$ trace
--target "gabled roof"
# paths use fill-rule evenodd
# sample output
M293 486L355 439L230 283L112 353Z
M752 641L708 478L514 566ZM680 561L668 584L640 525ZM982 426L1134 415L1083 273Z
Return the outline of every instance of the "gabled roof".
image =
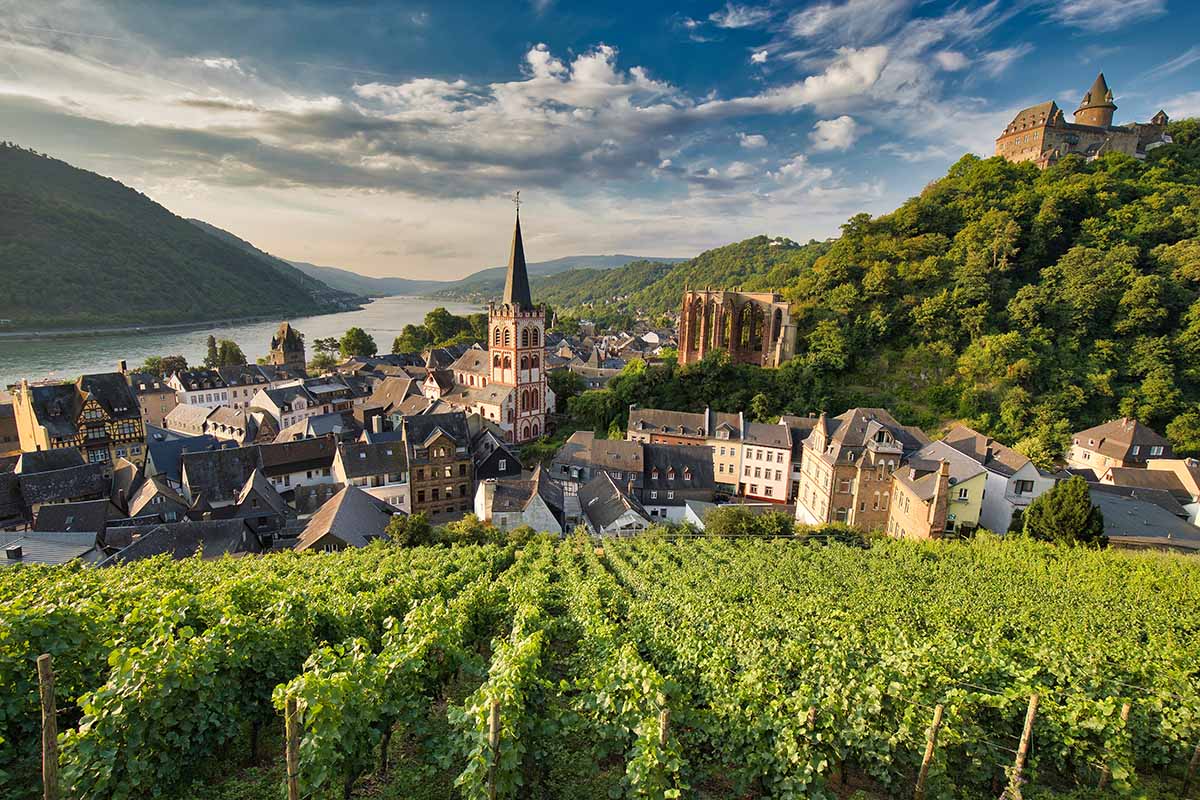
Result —
M202 368L178 371L172 375L186 391L197 391L201 390L225 388L226 384L217 370L213 369Z
M708 448L686 445L667 445L645 444L643 448L644 472L644 488L648 490L667 491L700 490L715 490L715 481L712 454Z
M905 462L893 475L894 480L906 487L911 493L921 501L928 502L935 496L940 480L941 463L937 461L914 458Z
M196 453L220 450L237 449L237 444L229 440L221 440L206 434L201 436L179 437L161 440L148 439L147 444L147 467L152 466L156 474L160 474L177 483L182 483L182 458L184 453Z
M1118 546L1184 550L1191 552L1200 551L1200 529L1154 503L1140 497L1111 493L1099 485L1090 485L1089 490L1092 503L1100 508L1104 523L1104 532L1110 543Z
M1157 506L1163 510L1184 520L1188 517L1188 512L1172 493L1163 489L1126 486L1098 483L1090 483L1088 488L1091 495L1103 494L1134 498Z
M260 390L276 407L282 410L290 410L297 399L304 399L307 404L314 404L318 401L302 382L291 384L269 389Z
M457 446L469 447L470 437L465 414L459 411L445 413L425 414L403 418L402 422L405 440L411 448L424 447L439 430L455 441Z
M124 514L127 510L128 502L142 479L142 474L139 467L121 456L115 461L112 472L112 481L109 496L110 501Z
M490 496L489 514L498 513L522 513L527 510L534 497L540 497L561 525L563 517L564 502L562 487L555 481L547 476L539 464L529 479L494 479L495 491Z
M948 446L972 459L988 470L1009 477L1030 463L1030 459L1018 452L966 426L959 424L950 429L942 441Z
M273 477L300 471L330 468L337 450L337 439L329 435L318 437L259 445L260 463L263 472L268 476Z
M1045 126L1054 120L1059 113L1059 109L1054 101L1049 101L1021 109L1005 129L1004 135L1026 129Z
M1164 448L1164 454L1170 452L1170 441L1136 419L1120 418L1073 434L1073 439L1079 446L1110 457L1123 460L1129 457L1133 446L1139 446L1139 455L1148 456L1150 447L1159 446Z
M486 375L490 374L490 363L488 351L477 348L472 348L465 353L450 365L450 370Z
M975 460L943 441L933 441L912 455L911 460L931 462L935 464L945 460L949 466L949 476L951 485L962 483L986 472L985 468Z
M357 434L358 426L352 418L341 412L331 412L302 419L282 429L274 438L274 443L281 443L326 436L331 434L338 438L348 435Z
M137 492L129 499L128 515L137 516L144 513L155 513L153 506L155 499L161 497L163 501L171 503L183 509L188 509L188 502L168 485L165 479L160 476L154 476L142 482Z
M406 449L401 441L372 444L357 442L338 445L337 449L342 466L347 478L355 478L394 473L406 472L408 467Z
M198 550L202 550L206 559L228 554L261 552L262 547L257 536L248 528L244 519L225 519L221 520L189 521L158 525L141 535L129 545L101 562L99 566L109 566L165 554L174 559L181 559L196 555Z
M79 380L80 390L101 406L108 417L115 420L126 419L140 419L141 413L139 404L135 394L122 373L113 372L87 375L82 375Z
M13 566L30 563L53 565L65 564L75 560L96 554L97 538L95 533L87 532L78 533L64 532L0 532L0 546L5 552L0 554L0 566ZM7 550L20 547L20 558L8 558Z
M742 436L744 443L762 446L791 449L791 437L787 427L779 424L771 424L755 422L747 422Z
M260 498L266 503L267 508L279 516L287 518L293 516L291 509L261 471L255 469L247 480L237 498L237 506L241 506L254 495Z
M41 531L73 532L86 532L102 538L109 518L114 510L107 499L70 503L45 505L40 508L34 526L34 530Z
M143 394L164 393L174 393L174 389L166 384L165 380L158 375L150 372L139 371L125 373L125 377L133 390L139 397Z
M164 422L168 429L185 432L202 432L204 423L215 410L207 406L188 404L178 404L164 417Z
M1113 467L1108 469L1103 477L1106 481L1116 486L1166 491L1182 504L1189 503L1193 501L1190 493L1176 474L1165 470L1150 470L1142 468L1133 468Z
M409 377L386 377L376 385L366 405L381 408L386 412L390 412L408 398L414 396L420 396L420 389L417 381Z
M232 500L238 497L250 476L261 464L258 446L243 447L208 451L182 453L181 459L184 482L191 497L202 491L210 503Z
M105 475L103 464L86 464L69 468L19 476L22 494L29 507L38 504L89 498L99 498L108 496L109 483Z
M841 460L844 453L848 451L858 454L882 431L886 430L887 434L900 446L902 454L908 454L929 443L929 439L920 429L910 426L904 426L897 422L885 408L853 408L835 417L829 418L822 414L814 430L818 432L823 424L827 432L826 451L819 454L822 458L831 462ZM809 441L814 441L810 435Z
M609 526L628 511L632 511L648 521L650 517L640 503L621 490L606 472L602 472L579 489L578 495L582 512L597 530L601 530Z
M306 550L318 544L327 536L332 536L349 546L364 547L373 539L383 537L388 524L396 511L356 486L348 485L319 509L308 521L295 546L295 550Z
M271 382L272 378L265 374L262 368L256 364L247 364L243 365L232 365L219 367L216 371L226 385L232 387L238 387L252 385L263 385Z

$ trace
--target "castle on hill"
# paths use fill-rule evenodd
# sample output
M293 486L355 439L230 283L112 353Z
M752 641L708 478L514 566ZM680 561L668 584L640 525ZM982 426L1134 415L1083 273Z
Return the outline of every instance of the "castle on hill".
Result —
M1077 154L1091 160L1109 152L1121 152L1142 159L1149 150L1171 141L1166 129L1169 119L1162 109L1147 123L1131 123L1113 126L1113 116L1117 107L1104 76L1100 73L1074 113L1072 122L1065 121L1064 113L1053 100L1021 110L996 141L996 154L1014 162L1032 161L1042 170L1068 154Z

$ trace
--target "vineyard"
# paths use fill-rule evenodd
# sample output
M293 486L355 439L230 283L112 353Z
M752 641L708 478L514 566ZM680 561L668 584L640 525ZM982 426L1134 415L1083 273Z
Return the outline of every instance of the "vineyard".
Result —
M595 544L583 538L513 547L399 548L383 544L336 554L281 554L257 558L142 562L115 569L25 567L0 573L0 800L43 797L42 712L37 657L51 655L56 702L58 798L215 798L222 777L256 763L269 772L262 799L355 797L554 798L936 798L1182 796L1200 754L1200 564L1196 559L1053 547L987 538L960 544L875 543L869 548L803 545L788 540L671 542L647 537Z

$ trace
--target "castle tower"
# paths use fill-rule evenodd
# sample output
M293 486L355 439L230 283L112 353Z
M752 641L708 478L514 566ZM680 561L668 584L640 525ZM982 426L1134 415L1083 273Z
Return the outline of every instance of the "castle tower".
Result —
M306 367L305 348L302 334L292 328L288 322L282 322L272 339L268 359L269 364L282 367L296 377L306 377Z
M532 303L520 225L519 201L502 302L489 304L489 349L492 363L490 383L512 387L504 426L513 442L522 443L536 439L545 432L548 394L545 365L545 309Z
M1118 108L1113 101L1113 95L1106 82L1103 73L1099 73L1092 86L1084 96L1079 107L1074 113L1074 120L1076 124L1105 128L1111 127L1115 110Z

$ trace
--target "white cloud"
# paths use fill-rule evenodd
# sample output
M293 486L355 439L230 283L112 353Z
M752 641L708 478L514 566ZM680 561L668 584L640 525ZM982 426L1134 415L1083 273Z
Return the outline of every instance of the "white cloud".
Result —
M997 77L1007 70L1012 64L1029 54L1033 50L1033 46L1027 42L1016 46L987 52L982 55L981 62L983 71L990 77Z
M756 64L763 64L768 60L769 54L767 50L760 50L753 53L750 58L750 62Z
M709 20L719 27L735 29L757 26L767 21L773 16L773 12L770 8L736 4L732 2L728 2L723 10L710 14Z
M828 180L833 177L833 170L827 167L813 167L804 154L798 154L780 166L778 170L770 173L771 177L777 181L789 183L794 186L810 186L818 182Z
M814 151L825 152L849 149L859 135L859 126L853 118L847 115L843 115L834 119L820 120L814 124L814 128L809 137L812 142Z
M1160 65L1149 71L1148 75L1153 76L1161 76L1173 74L1182 70L1190 66L1200 60L1200 45L1195 45L1180 55Z
M962 53L954 50L946 50L934 53L934 59L943 70L951 72L963 70L970 64L970 60Z
M896 29L902 21L912 4L912 0L848 0L843 3L820 3L796 12L789 17L788 27L792 35L798 38L810 39L836 35L839 42L846 46L875 43L884 35Z
M226 57L213 57L209 58L193 58L188 60L210 69L217 70L223 70L233 72L240 74L245 74L245 72L237 59Z
M1137 20L1157 16L1166 12L1166 0L1052 0L1048 5L1050 17L1065 25L1090 32L1101 32L1115 30Z
M761 134L748 134L740 131L737 135L740 146L747 149L756 149L765 147L768 143L767 138Z
M733 161L725 168L725 176L732 179L740 179L754 175L757 171L753 165L740 161Z
M1189 92L1168 100L1162 103L1163 110L1173 119L1192 117L1200 117L1200 90Z

